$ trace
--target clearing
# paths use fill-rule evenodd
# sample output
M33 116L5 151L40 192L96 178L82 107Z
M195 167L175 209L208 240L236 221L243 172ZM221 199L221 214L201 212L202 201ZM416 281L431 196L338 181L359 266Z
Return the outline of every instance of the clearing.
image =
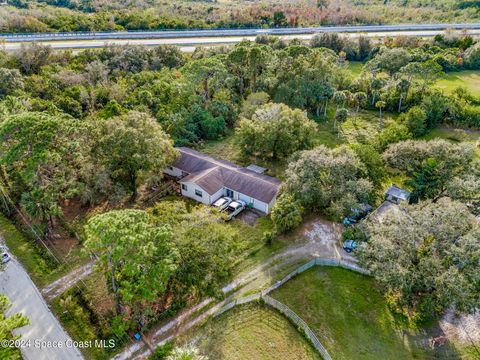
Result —
M386 302L376 287L373 278L340 268L316 267L294 278L272 293L271 296L287 305L306 321L330 354L336 359L409 359L448 358L453 355L450 346L445 346L434 353L428 347L428 340L424 331L420 332L407 328L395 319L387 308Z
M467 89L475 96L480 96L480 71L466 70L468 71L452 72L446 74L443 79L439 80L436 85L438 88L444 90L448 94L452 93L455 89L459 87L463 87Z
M208 322L196 332L193 341L199 348L201 353L208 355L211 359L234 360L253 359L264 360L268 359L287 360L321 359L313 347L284 316L272 309L256 303L250 303L235 308Z

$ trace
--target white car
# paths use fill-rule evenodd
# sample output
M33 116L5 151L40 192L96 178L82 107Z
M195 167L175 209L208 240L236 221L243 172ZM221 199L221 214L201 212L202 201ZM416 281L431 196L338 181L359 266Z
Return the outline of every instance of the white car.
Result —
M227 220L230 220L244 210L246 206L246 204L244 201L240 200L235 200L230 203L226 210L227 212Z
M228 206L232 201L232 199L228 197L222 197L214 202L213 205L216 208L220 211L222 211L228 207Z
M4 246L0 245L0 260L1 264L5 264L11 260L11 258L8 252L7 253L7 248Z

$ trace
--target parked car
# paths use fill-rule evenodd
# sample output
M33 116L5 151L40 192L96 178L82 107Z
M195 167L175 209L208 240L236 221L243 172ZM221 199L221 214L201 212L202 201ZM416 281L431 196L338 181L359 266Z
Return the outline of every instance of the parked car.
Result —
M0 260L2 264L5 264L11 260L11 258L8 252L7 253L7 248L4 246L0 246L0 255L1 259Z
M246 203L244 201L240 200L235 200L230 203L226 210L227 214L227 220L231 220L233 218L245 209L246 205Z
M348 253L350 253L355 250L358 246L357 242L353 240L346 240L343 244L343 249Z
M222 197L214 202L213 205L215 207L220 211L222 211L228 207L228 206L232 201L232 199L228 197Z

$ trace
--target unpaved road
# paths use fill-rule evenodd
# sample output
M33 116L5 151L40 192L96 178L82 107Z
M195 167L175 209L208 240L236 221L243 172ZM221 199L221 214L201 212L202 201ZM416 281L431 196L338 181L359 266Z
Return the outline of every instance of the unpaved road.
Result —
M59 296L74 285L79 281L85 278L92 273L95 262L96 261L92 261L87 264L76 269L59 279L44 287L41 291L44 297L49 301Z
M24 359L29 360L67 360L84 359L79 350L72 345L72 340L49 309L45 301L25 270L15 258L12 258L3 272L0 272L0 292L6 295L12 303L12 307L8 310L7 315L17 313L21 313L29 319L30 324L14 331L16 335L21 335L21 340L30 342L29 346L22 347L21 352ZM58 348L51 346L47 346L46 341L58 344L63 348Z
M268 286L279 278L280 274L288 268L288 272L292 270L292 266L296 267L299 262L305 262L316 257L321 257L347 261L355 264L356 260L341 250L339 241L341 234L342 226L318 219L309 222L305 225L303 234L307 241L302 245L290 247L273 256L258 266L240 275L221 289L225 295L235 291L225 299L216 303L214 298L208 298L196 305L182 312L166 323L153 330L147 337L150 343L155 346L161 345L175 336L184 332L212 315L224 305L248 292L257 291ZM130 346L121 353L114 357L115 360L124 360L134 358L147 358L150 352L143 344L138 342ZM202 312L203 308L214 303L215 304Z

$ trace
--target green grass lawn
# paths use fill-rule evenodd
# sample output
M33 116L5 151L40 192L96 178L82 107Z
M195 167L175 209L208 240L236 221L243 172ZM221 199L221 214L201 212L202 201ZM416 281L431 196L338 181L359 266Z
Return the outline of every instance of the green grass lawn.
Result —
M284 316L272 309L260 304L251 303L239 306L223 314L217 318L212 319L194 333L194 337L201 353L207 355L209 359L234 360L244 360L248 359L263 360L293 360L322 359L308 341ZM193 337L188 337L191 341Z
M346 67L347 70L355 77L356 77L361 74L362 71L365 64L365 63L358 61L349 61Z
M463 87L467 89L475 96L480 96L480 71L462 71L460 72L454 72L446 74L443 79L439 80L436 85L440 89L444 90L446 93L450 93L454 91L457 87Z
M397 325L382 296L375 286L373 278L340 268L316 267L291 280L270 295L288 306L307 322L334 359L425 359L436 358L428 351L419 346L420 341L425 339L419 333Z

